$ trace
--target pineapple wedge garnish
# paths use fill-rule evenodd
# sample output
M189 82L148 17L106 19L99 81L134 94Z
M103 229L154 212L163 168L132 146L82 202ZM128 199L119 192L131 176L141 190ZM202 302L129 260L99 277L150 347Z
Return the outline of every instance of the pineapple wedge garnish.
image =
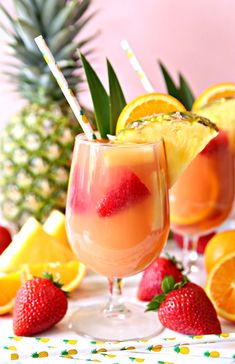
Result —
M173 112L175 113L159 114L133 122L129 124L122 130L118 133L116 142L121 143L154 143L161 139L164 139L165 145L168 168L169 187L172 187L177 180L196 155L201 152L204 148L218 133L216 125L209 120L192 113L186 112Z

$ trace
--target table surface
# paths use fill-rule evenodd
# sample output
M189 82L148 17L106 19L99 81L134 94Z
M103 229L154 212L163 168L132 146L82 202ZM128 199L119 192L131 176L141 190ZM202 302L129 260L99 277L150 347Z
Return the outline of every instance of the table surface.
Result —
M69 308L65 318L57 325L52 329L45 332L39 336L44 337L48 337L68 339L72 338L74 339L80 337L75 333L68 329L68 320L72 312L81 305L81 307L91 303L97 303L101 301L108 295L107 284L107 280L106 278L93 273L89 271L88 273L77 290L72 293L69 302ZM136 296L138 284L141 274L124 279L124 296L128 301L137 302ZM4 336L13 336L12 323L12 319L11 315L0 317L0 339L4 340ZM199 272L190 277L192 281L204 286L206 277L206 274L203 265L203 259L201 255L198 262L199 266ZM235 324L222 320L221 319L222 331L225 332L235 332ZM168 242L165 250L179 258L181 253L172 242ZM173 337L181 335L167 329L165 329L156 337ZM217 364L225 362L221 359L216 359ZM44 359L43 363L48 364L53 362L48 359L46 362ZM195 362L190 359L191 364ZM200 363L205 361L200 359ZM235 363L233 360L229 363ZM207 363L211 359L206 360ZM25 360L22 364L26 364ZM184 363L183 359L180 362ZM22 362L16 362L20 364ZM1 357L0 360L0 364L1 364Z

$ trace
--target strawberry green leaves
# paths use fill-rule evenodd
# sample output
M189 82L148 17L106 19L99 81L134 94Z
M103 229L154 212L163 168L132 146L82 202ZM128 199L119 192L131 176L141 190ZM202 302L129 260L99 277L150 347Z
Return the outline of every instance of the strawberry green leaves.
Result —
M160 307L160 306L165 300L167 296L167 294L173 291L182 287L188 282L189 282L188 278L185 276L184 275L181 281L182 282L175 283L173 276L169 275L170 276L165 276L162 282L162 288L163 294L160 294L154 297L151 302L147 305L147 309L144 311L157 311Z
M193 94L187 82L181 73L179 73L179 87L176 85L166 68L159 60L159 65L164 78L165 83L169 94L174 97L178 99L186 108L187 110L191 110L193 103L195 99Z
M106 139L108 134L115 134L116 124L119 115L126 104L125 98L123 93L119 82L115 72L112 66L107 59L107 64L109 84L109 90L110 96L106 91L102 83L94 70L83 54L80 54L81 59L83 67L85 71L86 76L93 103L94 109L95 118L98 130L100 134L101 138Z

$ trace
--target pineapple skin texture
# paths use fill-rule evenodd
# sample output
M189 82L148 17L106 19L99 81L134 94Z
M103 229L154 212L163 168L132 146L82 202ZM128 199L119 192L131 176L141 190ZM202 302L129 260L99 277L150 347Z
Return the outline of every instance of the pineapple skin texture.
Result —
M30 216L34 216L39 222L44 222L53 209L57 209L63 212L65 209L67 189L74 139L77 134L81 132L81 128L73 116L72 112L67 108L61 109L58 105L52 104L45 106L41 106L33 104L27 106L11 119L6 128L0 137L0 207L2 215L8 222L12 222L15 228L19 229Z

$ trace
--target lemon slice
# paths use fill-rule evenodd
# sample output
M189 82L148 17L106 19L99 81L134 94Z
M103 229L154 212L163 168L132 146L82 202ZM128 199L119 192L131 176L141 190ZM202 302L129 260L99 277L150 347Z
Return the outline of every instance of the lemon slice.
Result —
M204 149L208 142L214 138L218 134L218 130L215 124L214 124L207 119L188 112L173 112L175 113L161 114L133 122L119 132L117 136L117 142L122 143L153 143L164 138L168 168L169 187L173 186L179 177L197 154Z
M65 226L65 215L61 212L57 210L53 210L43 225L43 228L45 232L56 239L63 245L67 248L70 248Z
M19 269L23 264L28 263L56 262L58 261L63 262L76 259L71 249L66 247L54 238L46 233L43 229L41 224L35 219L32 217L28 219L19 232L14 238L10 245L5 250L0 257L0 271L5 272L10 272Z

